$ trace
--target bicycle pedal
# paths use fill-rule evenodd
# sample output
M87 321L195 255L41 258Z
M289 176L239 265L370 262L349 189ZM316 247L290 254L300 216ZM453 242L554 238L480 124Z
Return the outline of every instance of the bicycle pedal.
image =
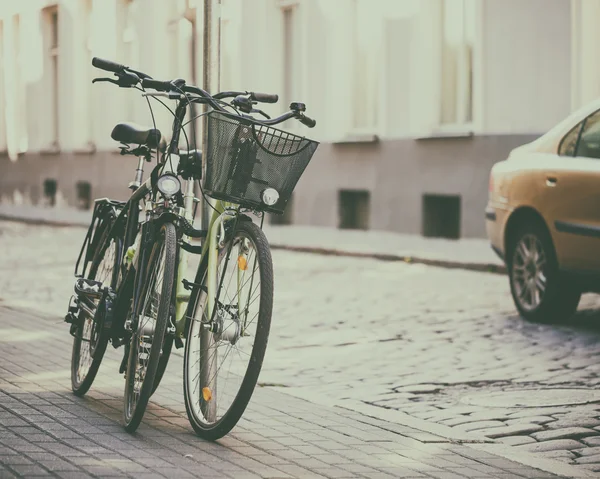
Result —
M119 368L119 373L122 374L126 373L128 358L128 354L126 355L124 354L122 361Z
M78 325L74 323L72 323L70 327L70 328L69 332L71 336L75 337L76 333L78 329Z
M101 298L103 293L102 288L102 282L100 282L83 278L79 278L81 279L76 280L74 290L77 295L82 295L86 296L90 298Z
M174 340L174 342L176 349L180 349L183 348L184 345L182 339L178 337L177 336Z
M67 313L64 318L65 322L69 323L73 323L77 318L77 314L79 310L79 307L76 295L72 295L69 300Z

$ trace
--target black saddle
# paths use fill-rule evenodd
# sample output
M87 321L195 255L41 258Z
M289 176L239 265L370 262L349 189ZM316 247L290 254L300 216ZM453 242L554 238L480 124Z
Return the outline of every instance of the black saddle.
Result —
M115 126L111 134L111 138L122 143L131 144L144 145L151 149L157 148L163 152L166 150L166 141L161 134L160 130L142 126L130 122L126 123L120 123Z

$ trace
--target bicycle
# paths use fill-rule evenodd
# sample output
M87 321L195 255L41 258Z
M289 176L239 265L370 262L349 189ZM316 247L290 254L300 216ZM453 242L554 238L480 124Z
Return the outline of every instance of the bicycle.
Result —
M278 95L233 91L211 94L180 79L159 82L148 75L110 61L94 58L91 64L117 77L94 79L141 90L146 99L164 97L176 101L171 141L167 143L158 129L122 123L113 128L112 138L122 143L121 153L139 156L135 179L129 186L134 191L127 202L99 199L75 268L76 282L66 318L74 337L72 360L72 386L75 394L84 395L93 382L109 341L115 347L126 346L119 371L125 374L124 415L125 429L132 432L139 426L150 398L162 379L173 344L184 349L184 391L186 412L196 434L212 441L225 435L237 424L252 396L262 365L269 334L273 300L273 270L269 244L262 230L265 212L282 214L295 186L317 148L319 143L272 127L289 119L296 119L311 128L317 123L305 115L303 103L292 103L288 112L274 119L254 107L258 102L277 103ZM208 137L203 195L215 201L207 230L193 228L194 206L202 200L194 196L194 187L202 178L202 151L190 149L183 123L187 111L196 103L209 106L206 116ZM190 254L201 255L193 282L186 279L187 261ZM151 161L154 149L157 163L148 179L142 183L144 161ZM239 368L236 374L220 374L225 361ZM188 150L178 149L181 131L186 137ZM143 202L145 217L138 216ZM191 239L201 240L201 245L192 244ZM265 119L256 119L253 114L261 114ZM249 353L239 349L249 345Z

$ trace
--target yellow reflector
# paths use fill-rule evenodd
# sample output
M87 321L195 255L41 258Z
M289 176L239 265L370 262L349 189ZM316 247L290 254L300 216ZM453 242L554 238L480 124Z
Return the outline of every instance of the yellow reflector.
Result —
M208 387L204 387L202 390L202 394L205 401L208 402L212 399L212 392L210 388Z
M238 259L238 266L240 270L246 270L247 268L247 261L245 257L243 256L239 256Z

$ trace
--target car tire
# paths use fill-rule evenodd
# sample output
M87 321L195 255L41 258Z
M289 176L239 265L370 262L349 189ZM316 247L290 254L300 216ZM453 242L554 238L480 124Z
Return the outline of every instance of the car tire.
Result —
M530 321L542 323L560 322L569 319L577 309L582 293L561 274L551 237L545 225L540 222L531 222L520 225L510 237L507 253L507 264L511 293L516 307L522 317Z

